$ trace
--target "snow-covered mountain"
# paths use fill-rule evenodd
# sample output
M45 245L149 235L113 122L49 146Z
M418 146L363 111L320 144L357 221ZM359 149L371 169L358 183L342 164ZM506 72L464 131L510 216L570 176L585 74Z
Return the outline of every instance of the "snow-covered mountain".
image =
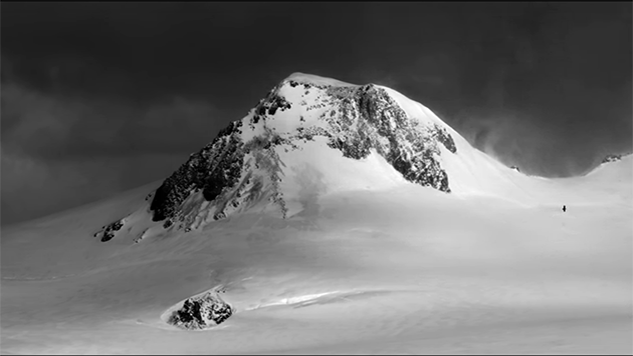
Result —
M505 166L477 150L427 108L386 87L371 85L358 86L305 74L294 74L277 85L246 117L230 125L164 181L151 183L109 199L51 216L1 229L0 348L3 354L77 354L380 353L501 353L632 354L633 288L633 155L607 162L582 177L551 179L528 176Z
M529 198L511 180L512 174L509 169L472 147L464 138L425 107L388 88L372 84L361 86L301 73L295 73L278 84L243 119L235 121L219 132L213 141L196 153L147 197L149 208L121 218L104 227L96 235L109 242L129 221L141 227L137 241L160 230L149 231L148 221L161 222L163 229L177 229L187 232L239 212L267 210L284 218L291 218L306 208L306 198L340 191L391 187L408 182L449 194L484 194L501 195L525 200Z

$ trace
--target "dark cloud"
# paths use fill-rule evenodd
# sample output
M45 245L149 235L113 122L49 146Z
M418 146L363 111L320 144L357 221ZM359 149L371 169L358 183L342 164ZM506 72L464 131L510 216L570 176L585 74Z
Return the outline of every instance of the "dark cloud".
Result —
M108 198L117 193L161 178L168 175L182 163L183 156L171 154L138 154L126 157L99 157L95 159L85 157L68 160L49 160L32 157L18 152L13 152L3 148L1 154L2 174L2 224L9 224L38 217L101 199Z
M2 193L3 222L10 205L14 221L47 213L165 176L173 166L157 157L186 157L212 139L221 127L243 116L273 85L296 70L352 82L385 84L428 106L476 146L507 164L519 164L524 172L547 176L564 176L585 173L606 153L631 151L631 57L631 2L539 3L413 3L391 2L284 3L270 2L209 3L175 2L141 3L100 2L54 3L2 3ZM66 199L74 190L72 181L87 188ZM27 194L32 204L24 204L15 190ZM46 202L36 196L55 189L60 196L45 195ZM154 169L142 163L143 157L153 157ZM129 168L140 165L148 168L129 174ZM46 172L32 177L25 172Z

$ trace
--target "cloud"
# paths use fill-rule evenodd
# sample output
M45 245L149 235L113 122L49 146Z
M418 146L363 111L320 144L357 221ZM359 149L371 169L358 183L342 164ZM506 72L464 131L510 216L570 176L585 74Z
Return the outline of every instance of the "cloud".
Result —
M570 142L570 138L565 138L565 134L560 132L563 129L554 122L549 122L540 118L531 116L528 112L515 110L510 108L498 109L471 108L460 112L451 118L450 122L457 131L475 147L507 166L518 165L522 172L532 175L548 177L564 177L582 174L592 167L594 154L591 143L581 144L577 142ZM581 141L584 137L580 136L577 140Z
M1 199L2 225L12 224L50 214L101 199L108 198L122 191L136 187L152 181L163 180L180 166L188 157L184 154L138 154L126 157L100 157L96 159L86 157L67 160L49 160L37 158L3 149L0 153L2 167L1 174L2 194Z
M111 155L165 152L185 152L211 139L216 132L230 121L211 104L198 99L189 99L176 95L158 102L133 104L102 98L90 98L43 92L26 86L17 82L4 82L2 86L2 141L4 146L13 148L34 157L52 159L87 156L106 156Z
M32 177L33 184L43 183L48 178L47 173L47 169L33 159L19 154L9 152L5 149L0 149L0 154L2 165L2 173L12 173L9 175L3 176L3 184L6 184L10 187L19 190L25 181L19 177L27 178ZM14 189L3 189L3 194L12 193Z
M84 171L75 164L68 162L49 162L19 153L13 152L3 148L0 154L2 167L1 174L2 194L1 198L2 216L1 221L3 225L53 212L89 201L100 196L100 192L110 192L116 188L116 181L109 177L93 180L89 169Z
M93 98L47 92L30 87L11 76L9 68L3 68L2 95L2 139L1 144L2 224L9 224L55 212L100 199L154 180L163 180L188 158L189 153L196 151L209 142L224 125L222 113L212 105L201 100L174 95L159 102L131 104L106 98Z
M71 128L80 120L82 116L89 115L89 108L84 105L74 102L62 102L33 90L28 90L14 82L4 82L2 86L2 140L5 145L10 145L17 142L21 148L28 151L34 151L45 150L51 146L67 141L71 133Z

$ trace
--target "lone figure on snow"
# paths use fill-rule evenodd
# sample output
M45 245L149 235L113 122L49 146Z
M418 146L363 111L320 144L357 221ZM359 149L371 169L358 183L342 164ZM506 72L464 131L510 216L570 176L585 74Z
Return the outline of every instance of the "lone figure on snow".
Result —
M562 210L564 212L566 212L566 207L564 204Z

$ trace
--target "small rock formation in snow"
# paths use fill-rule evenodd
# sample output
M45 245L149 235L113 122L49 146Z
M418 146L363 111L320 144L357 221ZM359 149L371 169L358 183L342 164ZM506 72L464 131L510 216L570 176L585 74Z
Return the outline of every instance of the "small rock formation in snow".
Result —
M101 240L102 242L106 242L110 240L114 237L115 237L116 232L120 230L124 225L125 221L125 219L120 219L113 222L108 225L102 227L102 230L94 234L95 238L101 236Z
M624 157L631 154L609 154L603 159L601 163L606 163L619 161Z
M512 169L518 172L520 172L520 170L518 166L514 165L510 167Z
M181 308L173 312L168 321L169 324L188 330L196 330L208 328L219 324L223 322L233 314L234 310L229 304L224 302L215 292L208 292L200 296L193 297L186 300Z

